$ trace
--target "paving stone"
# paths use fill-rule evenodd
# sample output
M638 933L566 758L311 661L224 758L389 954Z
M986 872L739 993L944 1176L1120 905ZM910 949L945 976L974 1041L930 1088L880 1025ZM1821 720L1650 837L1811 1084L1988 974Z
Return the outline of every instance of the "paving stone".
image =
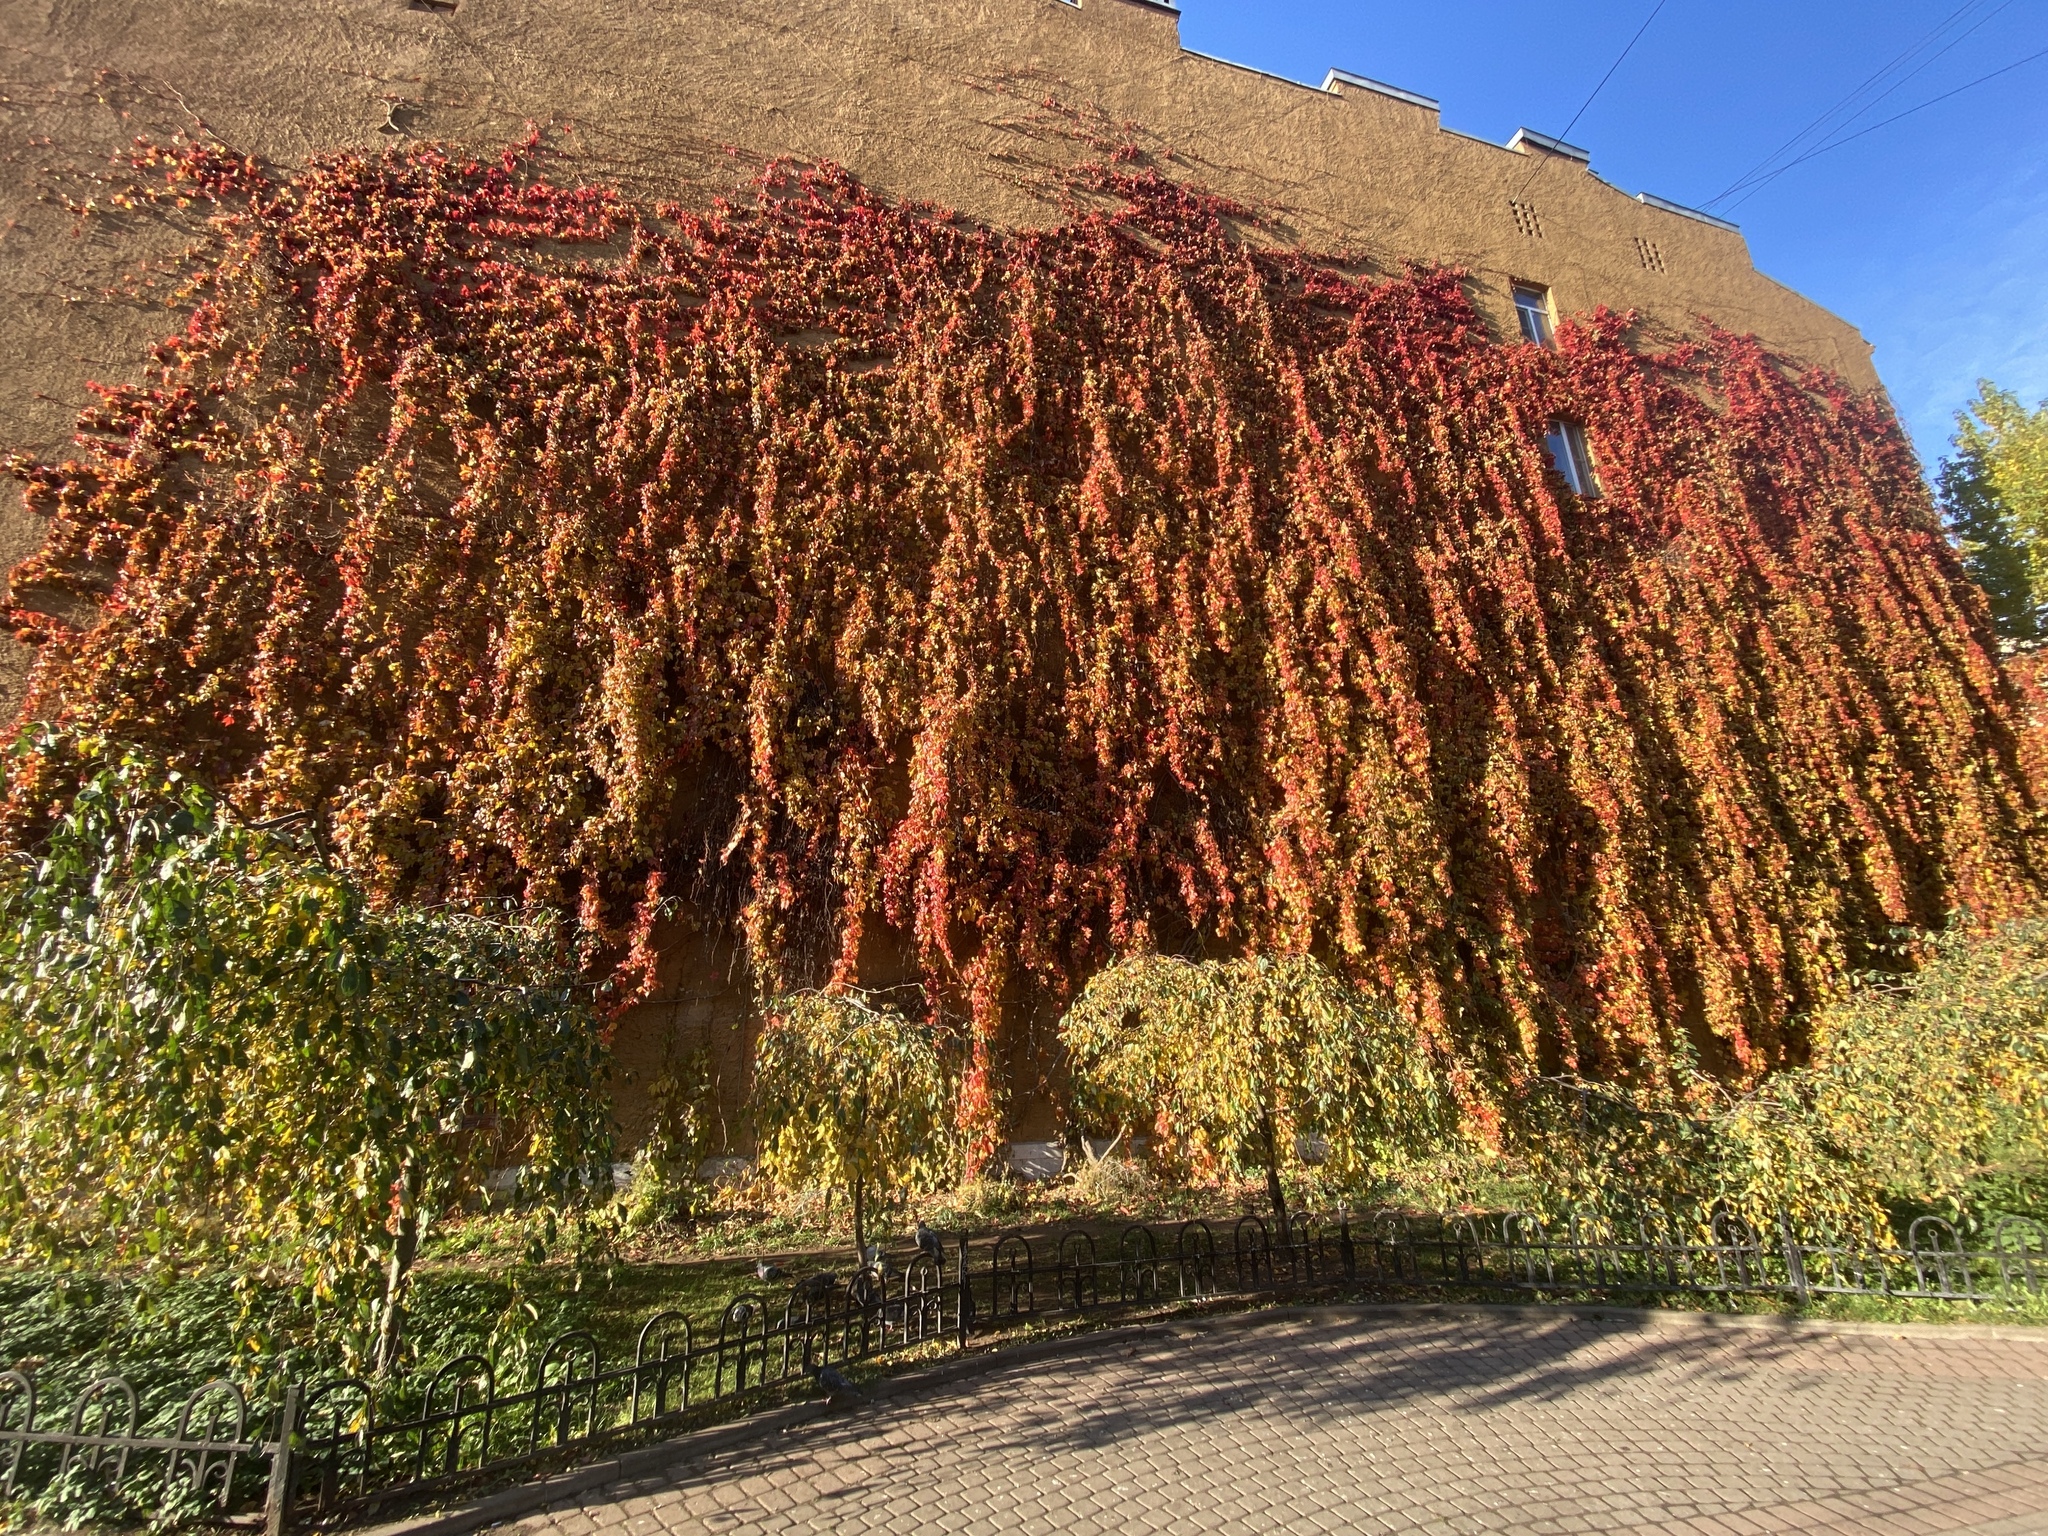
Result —
M596 1490L521 1523L518 1536L642 1536L649 1531L726 1533L1129 1530L1135 1533L1420 1532L1554 1536L1653 1530L1680 1536L1762 1536L1775 1532L2048 1534L2048 1342L1648 1326L1626 1319L1417 1313L1229 1330L1010 1367L806 1424L763 1447L739 1447L674 1475Z

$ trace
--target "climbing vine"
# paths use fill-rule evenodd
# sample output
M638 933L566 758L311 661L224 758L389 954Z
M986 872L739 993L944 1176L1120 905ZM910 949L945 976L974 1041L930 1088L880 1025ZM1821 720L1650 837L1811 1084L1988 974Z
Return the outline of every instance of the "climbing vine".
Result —
M1074 172L1058 227L1005 232L874 194L835 168L770 167L746 195L693 211L559 180L536 139L484 160L429 146L330 157L283 176L205 145L140 146L135 196L209 206L211 241L190 272L192 317L142 388L104 388L64 463L12 462L50 539L16 574L12 625L39 648L24 715L168 749L255 814L314 808L339 854L374 890L417 897L510 894L571 909L621 1003L652 990L666 934L734 927L764 993L911 969L965 1030L964 1120L988 1126L1003 1023L1133 949L1311 952L1400 1003L1421 1034L1486 1067L1628 1077L1685 1059L1737 1080L1804 1053L1792 1021L1901 925L2014 908L2040 876L2020 705L1888 408L1728 334L1646 353L1626 317L1596 312L1546 350L1494 338L1452 270L1381 271L1283 247L1250 213L1127 154ZM1584 425L1603 494L1580 500L1548 466L1544 432L1560 418ZM32 823L56 768L30 761L11 784L13 822Z

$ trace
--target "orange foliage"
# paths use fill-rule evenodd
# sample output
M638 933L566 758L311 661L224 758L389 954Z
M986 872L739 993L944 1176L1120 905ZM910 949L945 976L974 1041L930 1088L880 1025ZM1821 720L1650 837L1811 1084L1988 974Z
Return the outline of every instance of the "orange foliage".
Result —
M853 973L875 932L896 933L974 1027L966 1118L991 1116L990 1038L1006 996L1035 985L1058 998L1107 954L1152 944L1314 951L1402 999L1427 1035L1487 1064L1625 1075L1689 1051L1739 1077L1803 1052L1792 1021L1902 924L2014 907L2040 876L2018 701L1888 409L1728 335L1645 358L1612 314L1565 326L1556 351L1495 341L1448 270L1365 280L1337 261L1245 242L1246 211L1126 162L1076 172L1073 217L1050 231L1002 232L875 196L835 169L771 169L744 203L694 212L547 181L532 143L479 163L429 148L329 158L285 180L203 149L144 151L177 195L213 198L215 244L195 278L200 307L150 389L107 391L66 464L14 463L52 536L18 574L13 624L42 647L25 712L167 746L253 809L317 808L344 858L387 892L526 896L574 908L627 998L652 984L655 924L678 905L737 928L770 987ZM1542 436L1555 418L1584 423L1605 494L1581 501L1548 468ZM88 595L98 616L78 629L46 616L48 588ZM32 764L14 786L17 825L42 792Z

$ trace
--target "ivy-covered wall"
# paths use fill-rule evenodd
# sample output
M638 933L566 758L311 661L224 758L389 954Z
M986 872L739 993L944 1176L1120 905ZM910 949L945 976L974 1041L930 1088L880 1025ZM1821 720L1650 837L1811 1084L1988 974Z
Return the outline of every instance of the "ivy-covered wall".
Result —
M1513 334L1512 280L1549 285L1561 313L1627 308L1666 334L1692 333L1700 316L1869 390L1877 381L1854 328L1753 269L1741 234L1645 204L1604 180L1573 158L1518 153L1443 128L1429 105L1349 84L1294 83L1182 50L1175 13L1148 0L789 0L768 6L693 0L628 5L566 0L99 0L88 5L0 0L0 38L9 50L0 116L0 450L60 458L90 381L128 384L180 301L170 277L191 230L175 208L121 208L108 161L140 136L197 138L268 165L293 168L320 154L433 140L489 152L539 123L565 159L560 174L700 206L778 157L839 164L887 196L930 199L994 227L1056 225L1065 169L1129 141L1177 158L1214 189L1260 211L1274 239L1362 253L1396 270L1410 258L1459 265L1479 311L1498 332ZM43 532L0 481L0 568L32 552ZM0 640L0 701L19 700L23 653ZM1367 76L1384 73L1371 56L1323 60ZM1457 81L1402 80L1425 95L1450 93Z
M165 746L256 813L315 806L339 855L389 893L534 897L576 909L620 1005L731 981L920 980L971 1045L965 1118L988 1127L1039 1090L1048 1062L1018 1032L1117 950L1315 950L1498 1076L1548 1068L1627 1077L1686 1058L1738 1079L1802 1054L1798 1014L1884 952L1894 926L2015 908L2041 875L2023 703L1935 521L1913 457L1882 401L1722 330L1661 350L1623 315L1595 311L1547 350L1498 338L1456 271L1302 251L1255 210L1199 189L1198 168L1128 142L1062 176L1057 225L1010 231L874 194L839 169L774 166L735 200L692 209L561 177L537 139L484 160L424 146L329 156L286 175L210 146L139 149L123 207L208 210L208 242L187 263L194 317L142 387L105 389L69 459L14 461L51 541L16 577L12 623L39 647L26 712ZM1561 420L1584 428L1601 494L1575 495L1550 467L1544 437ZM39 794L33 768L12 786L18 816Z

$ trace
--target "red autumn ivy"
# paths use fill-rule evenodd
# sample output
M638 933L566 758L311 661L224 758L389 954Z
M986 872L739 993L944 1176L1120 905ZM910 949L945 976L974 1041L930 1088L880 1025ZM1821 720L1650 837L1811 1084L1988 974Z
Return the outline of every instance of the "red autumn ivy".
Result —
M552 181L533 141L484 162L432 147L332 156L284 178L208 147L138 149L167 195L211 200L213 242L192 273L196 312L148 388L105 390L66 463L13 462L51 537L17 575L12 624L41 647L24 714L169 748L252 810L318 807L342 856L379 890L461 898L510 893L573 908L627 1001L649 989L664 919L736 925L765 988L845 981L903 954L974 1023L964 1118L986 1128L997 1029L1115 953L1154 946L1317 953L1403 1002L1426 1036L1494 1067L1628 1074L1685 1057L1742 1078L1803 1051L1793 1020L1905 924L2020 903L2040 876L2019 703L1887 407L1725 333L1654 356L1631 349L1628 318L1596 313L1545 350L1493 338L1451 270L1363 278L1343 262L1273 246L1249 213L1125 158L1077 172L1066 223L1012 233L878 197L835 168L771 167L745 200L693 211ZM1549 470L1542 439L1557 418L1585 425L1604 493L1581 501ZM12 787L15 824L32 823L47 787L29 770ZM53 589L92 602L78 627L49 616Z

